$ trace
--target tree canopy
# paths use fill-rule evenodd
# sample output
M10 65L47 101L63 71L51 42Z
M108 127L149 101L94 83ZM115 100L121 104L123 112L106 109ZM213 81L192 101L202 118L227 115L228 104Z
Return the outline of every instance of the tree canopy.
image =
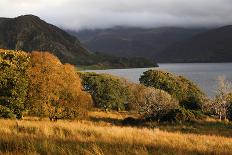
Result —
M197 110L202 108L202 105L206 99L206 96L200 88L195 84L184 77L182 76L178 76L174 74L165 71L157 70L149 70L145 72L144 72L142 76L140 78L140 83L146 85L144 86L152 87L166 91L174 97L178 99L181 105L187 109Z
M22 117L22 113L25 108L24 104L27 96L28 86L28 78L26 73L29 66L29 61L30 61L29 57L26 52L18 51L6 50L0 49L0 105L2 110L7 111L7 113L12 113L11 116L14 115L18 118L20 119Z
M81 80L76 71L75 67L69 64L62 64L57 57L47 52L38 52L26 53L22 51L0 50L0 117L9 118L15 117L19 119L22 118L23 112L36 116L43 117L49 117L50 119L69 118L74 118L85 113L87 109L91 106L92 102L90 94L84 91L82 85Z
M86 109L91 103L91 97L87 92L82 91L82 87L81 80L75 69L72 65L66 64L62 64L57 57L47 52L33 52L30 54L31 58L31 66L28 72L29 81L28 106L31 112L38 116L47 116L51 119L60 118L70 118L74 117L78 115Z
M86 73L81 73L81 76L83 80L83 84L86 91L90 92L93 98L94 103L96 107L105 109L106 110L123 110L127 109L129 100L129 92L130 94L128 87L123 81L123 80L114 76L106 74Z

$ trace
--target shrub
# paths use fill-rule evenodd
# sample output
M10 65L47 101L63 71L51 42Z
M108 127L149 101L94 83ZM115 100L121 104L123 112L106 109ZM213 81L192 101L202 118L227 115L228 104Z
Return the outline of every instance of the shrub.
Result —
M14 119L15 117L15 116L10 109L1 105L0 106L0 118L7 118Z
M227 102L228 100L229 105L227 109L227 117L231 122L232 120L232 93L229 93L227 97Z
M228 108L227 112L227 116L230 121L232 121L232 103L231 103Z
M196 120L196 118L194 114L195 113L193 113L189 110L186 109L182 107L179 108L175 109L173 109L168 113L164 116L162 117L160 117L161 122L162 121L170 121L179 122L192 121Z
M149 70L145 72L144 72L142 76L140 78L140 83L146 85L144 86L154 87L154 88L163 90L167 92L179 100L181 106L185 107L186 109L197 110L201 110L202 106L206 99L206 95L200 90L200 88L192 82L188 80L182 76L177 76L171 73L163 71L157 70Z
M100 108L102 108L106 110L119 110L117 111L124 110L128 110L129 95L129 91L128 87L123 81L123 80L114 76L106 74L86 73L80 73L84 87L85 91L89 91L92 96L94 103L95 107Z
M135 104L137 108L144 118L154 119L158 120L161 117L165 115L170 111L173 109L178 108L179 104L177 100L175 99L165 91L152 88L149 88L141 85L137 85L137 88L134 94L135 94L133 99Z
M137 119L132 117L128 117L124 119L123 118L122 125L130 125L135 126L140 124L140 122L141 124L143 120Z
M0 105L4 106L14 114L15 114L18 119L22 118L22 113L25 108L25 102L27 94L28 88L28 79L26 73L27 70L29 65L29 56L24 52L20 51L4 50L0 49Z
M190 112L192 112L197 120L202 120L206 118L206 116L202 111L196 110L190 110Z

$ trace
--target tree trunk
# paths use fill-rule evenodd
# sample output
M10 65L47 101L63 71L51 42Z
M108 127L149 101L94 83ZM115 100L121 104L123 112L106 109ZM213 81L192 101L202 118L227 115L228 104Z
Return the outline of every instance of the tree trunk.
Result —
M222 119L222 114L223 113L219 112L219 116L220 122Z

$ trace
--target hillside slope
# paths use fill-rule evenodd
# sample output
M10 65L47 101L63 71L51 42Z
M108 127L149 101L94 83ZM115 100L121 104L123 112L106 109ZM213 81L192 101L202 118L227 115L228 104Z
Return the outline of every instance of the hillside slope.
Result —
M227 26L223 27L208 31L204 33L200 34L188 39L175 44L169 47L160 53L157 57L157 58L159 62L232 62L232 26Z
M203 32L207 29L189 29L172 27L150 28L142 28L120 27L113 28L107 29L90 30L86 30L80 31L76 33L74 31L69 33L74 34L79 37L80 41L88 48L93 51L98 51L115 55L120 56L132 57L136 56L143 57L155 60L157 56L157 52L158 54L168 47L179 41L184 40L188 38Z
M139 63L133 61L133 59L126 59L118 57L114 57L110 56L105 56L104 59L102 54L97 54L89 52L80 42L77 38L71 35L59 28L42 20L38 17L33 15L26 15L13 18L0 18L0 48L7 49L28 51L29 52L37 50L40 51L49 51L60 58L62 62L66 62L71 63L77 65L82 65L86 66L91 65L97 65L106 66L112 68L117 68L140 67L150 67L157 66L155 62L142 59L137 59Z
M78 60L80 64L81 57L82 58L90 55L90 53L80 44L79 40L53 25L49 24L42 20L38 17L31 15L26 15L24 16L20 16L16 18L2 18L0 21L0 48L11 49L21 50L28 51L38 50L43 51L50 51L61 59L62 61L74 63L75 64Z

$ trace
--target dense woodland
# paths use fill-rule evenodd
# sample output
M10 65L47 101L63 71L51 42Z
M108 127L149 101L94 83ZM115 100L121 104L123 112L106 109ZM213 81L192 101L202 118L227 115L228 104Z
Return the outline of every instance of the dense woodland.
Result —
M4 118L21 119L25 116L35 116L41 118L48 118L55 121L59 119L77 119L85 117L86 113L92 109L96 108L106 111L131 111L135 112L140 116L139 119L129 118L125 118L124 122L128 124L148 121L169 122L179 122L199 120L209 117L213 117L223 119L232 119L232 96L230 84L225 79L221 77L218 84L218 92L214 99L209 99L198 86L184 77L173 74L165 71L155 70L147 70L140 78L140 84L131 83L124 79L110 75L102 74L80 72L73 66L69 64L62 64L57 57L48 52L41 52L35 51L31 53L27 53L22 51L0 50L0 117Z

